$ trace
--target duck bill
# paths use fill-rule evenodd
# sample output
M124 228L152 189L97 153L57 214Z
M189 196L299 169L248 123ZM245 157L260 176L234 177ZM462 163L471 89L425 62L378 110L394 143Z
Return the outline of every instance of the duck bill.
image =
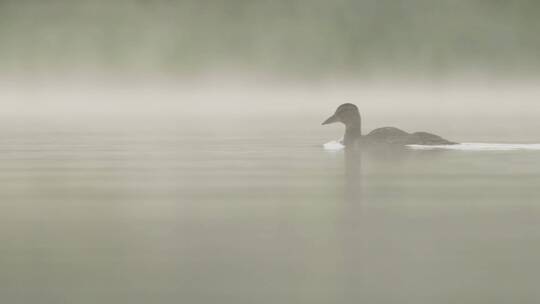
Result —
M338 117L336 115L332 115L332 116L325 120L322 124L323 125L325 125L337 122L339 121Z

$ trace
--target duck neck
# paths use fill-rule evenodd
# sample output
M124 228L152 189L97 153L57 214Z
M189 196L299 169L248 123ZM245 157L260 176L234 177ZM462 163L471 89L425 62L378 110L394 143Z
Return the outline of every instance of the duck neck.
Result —
M361 121L359 117L358 120L351 123L346 124L346 129L344 139L344 144L346 145L350 144L354 142L361 137Z

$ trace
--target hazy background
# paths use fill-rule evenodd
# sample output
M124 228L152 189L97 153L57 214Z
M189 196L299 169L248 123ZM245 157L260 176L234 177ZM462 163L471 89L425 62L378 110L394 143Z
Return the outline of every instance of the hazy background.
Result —
M540 209L540 154L534 150L492 151L397 150L327 151L320 145L343 136L342 125L320 126L342 102L355 102L361 109L365 131L390 124L409 131L426 130L458 142L540 142L540 69L540 1L420 0L287 0L251 1L0 0L0 299L9 304L118 303L262 303L416 303L539 303Z
M1 34L0 60L3 71L46 73L50 70L59 71L88 70L92 71L169 73L182 76L231 69L247 72L276 73L313 78L325 78L330 75L363 76L413 73L437 76L460 72L500 73L505 77L537 72L540 65L538 54L540 47L538 11L540 4L534 0L500 1L492 0L448 1L411 0L407 1L383 0L354 1L294 0L255 1L235 0L180 1L162 0L71 1L61 0L40 1L36 0L14 1L2 0L0 4Z
M467 1L389 0L355 1L351 0L197 1L134 1L0 0L0 96L5 108L0 114L5 119L19 117L27 124L38 119L81 121L78 116L119 119L169 117L191 132L225 132L227 126L239 125L254 130L282 128L286 130L303 128L331 136L338 133L334 128L320 129L319 122L339 104L346 101L357 103L362 110L366 130L383 125L398 125L408 130L425 129L459 140L535 141L539 139L538 76L540 72L539 2L530 0L509 1L481 0ZM263 123L261 117L270 119Z

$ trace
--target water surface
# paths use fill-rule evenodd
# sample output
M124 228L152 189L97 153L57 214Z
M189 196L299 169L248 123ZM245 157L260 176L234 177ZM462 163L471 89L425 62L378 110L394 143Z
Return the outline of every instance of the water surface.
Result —
M539 151L377 151L358 153L323 150L320 136L303 134L283 136L244 133L240 136L192 136L173 130L150 132L51 128L3 130L0 152L0 241L0 292L5 303L395 303L536 303L540 298L539 281L540 157Z

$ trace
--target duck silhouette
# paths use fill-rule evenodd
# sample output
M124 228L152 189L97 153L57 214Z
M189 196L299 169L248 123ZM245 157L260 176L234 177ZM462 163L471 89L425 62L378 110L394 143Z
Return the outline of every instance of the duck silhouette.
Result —
M322 125L340 122L344 124L346 128L342 144L348 146L359 144L376 145L374 144L407 145L450 145L458 143L449 141L437 135L425 132L420 132L410 133L394 127L384 127L375 129L366 135L362 135L361 128L361 117L357 106L351 103L346 103L339 106L333 115L323 122Z

